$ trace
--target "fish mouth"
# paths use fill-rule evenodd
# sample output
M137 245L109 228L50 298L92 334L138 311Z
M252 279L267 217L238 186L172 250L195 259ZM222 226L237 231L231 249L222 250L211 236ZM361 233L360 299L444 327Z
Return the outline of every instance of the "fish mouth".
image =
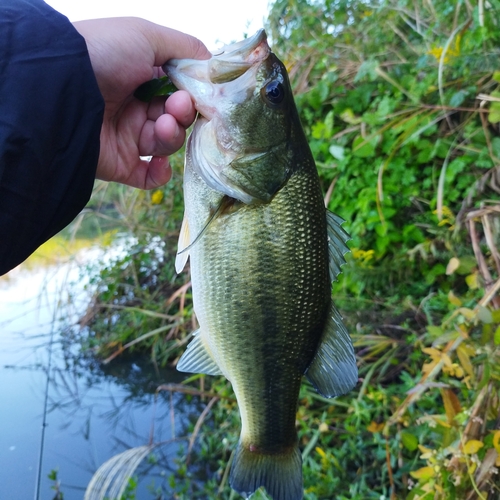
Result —
M255 35L240 42L227 46L222 47L214 56L210 61L209 78L212 83L226 83L232 81L241 76L256 63L266 58L269 53L269 48L267 44L267 37L265 32L262 28Z
M267 149L261 151L249 150L244 141L244 137L239 135L235 110L254 96L260 97L257 76L269 58L271 50L267 42L267 36L264 30L259 30L255 35L237 43L224 46L206 60L180 59L167 61L163 68L177 88L188 91L199 114L186 148L186 158L190 158L194 169L212 189L248 204L259 198L254 192L248 192L225 175L224 171L229 168L233 161L239 161L250 156L252 161L267 153Z
M188 79L206 83L219 84L231 82L244 74L253 66L267 57L270 53L270 49L267 43L267 36L265 30L261 29L251 37L237 43L226 45L212 53L212 58L205 60L183 59L171 59L163 67L164 72L169 75L174 84L180 88L186 88Z
M247 98L251 89L255 87L257 70L261 63L266 60L271 52L265 30L261 29L252 36L239 42L224 46L214 53L210 59L203 60L187 59L171 59L162 67L165 72L179 89L186 90L191 96L198 112L207 119L211 120L232 102L242 103Z

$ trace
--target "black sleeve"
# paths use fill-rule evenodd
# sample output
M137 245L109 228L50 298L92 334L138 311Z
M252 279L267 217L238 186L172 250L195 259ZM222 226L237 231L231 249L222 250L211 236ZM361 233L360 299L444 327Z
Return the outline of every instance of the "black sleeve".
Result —
M5 273L27 258L36 248L71 222L88 201L92 190L99 153L99 141L104 105L91 65L85 41L68 20L41 0L0 0L0 275Z

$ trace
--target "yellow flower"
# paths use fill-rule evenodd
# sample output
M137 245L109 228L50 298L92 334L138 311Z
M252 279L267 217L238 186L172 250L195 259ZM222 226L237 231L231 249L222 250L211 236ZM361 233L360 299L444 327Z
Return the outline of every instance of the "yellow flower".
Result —
M435 451L431 449L419 444L418 447L422 454L420 457L422 459L426 460L432 457L435 453Z
M469 455L477 453L483 446L484 448L484 443L478 440L470 439L472 440L468 440L466 444L464 445L463 450L465 454Z
M461 37L462 36L458 35L455 40L454 46L449 46L443 61L445 63L449 62L450 58L456 57L456 56L460 55L460 47ZM443 53L444 47L438 46L439 47L434 47L427 52L427 54L432 55L436 58L437 61L440 61Z
M359 261L362 266L368 266L369 262L373 259L375 253L374 250L368 250L366 251L361 249L353 248L351 251L353 256L355 260Z
M376 421L372 421L368 427L367 426L367 430L370 432L375 433L381 432L384 428L385 426L385 422L379 423L374 422Z
M447 373L451 376L455 376L457 378L461 378L464 376L464 372L461 366L456 363L452 363L451 365L446 365L446 363L443 367L443 373Z
M160 204L162 201L164 196L163 191L159 190L157 190L153 192L151 196L151 203L154 204Z
M442 219L438 224L438 226L448 225L452 227L454 227L455 220L456 218L454 213L447 206L443 206L442 209ZM432 214L437 215L438 211L434 210Z

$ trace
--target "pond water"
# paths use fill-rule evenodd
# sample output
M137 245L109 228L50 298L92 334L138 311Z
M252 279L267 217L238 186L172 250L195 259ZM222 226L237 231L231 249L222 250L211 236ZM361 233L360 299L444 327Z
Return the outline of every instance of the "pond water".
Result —
M65 500L81 500L87 485L96 469L112 456L129 448L148 444L152 433L154 442L166 441L171 443L156 449L157 466L146 460L140 470L137 498L156 498L151 492L152 484L165 490L169 471L175 470L175 458L188 422L195 421L201 411L195 398L188 403L181 393L173 392L160 392L155 400L155 390L160 384L181 383L181 375L174 371L155 372L146 360L135 360L126 364L114 363L104 368L94 361L80 356L73 336L78 335L73 326L88 304L90 293L84 290L85 280L83 270L86 262L94 261L102 254L102 250L90 248L81 251L68 262L47 266L21 266L0 279L0 428L0 498L47 500L55 498L54 481L47 477L55 469Z

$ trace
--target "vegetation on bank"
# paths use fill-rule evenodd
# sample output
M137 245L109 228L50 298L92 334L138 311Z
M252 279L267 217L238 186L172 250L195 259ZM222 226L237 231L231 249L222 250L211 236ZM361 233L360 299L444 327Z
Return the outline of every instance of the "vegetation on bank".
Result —
M307 383L303 384L297 421L304 463L305 499L491 499L500 497L500 435L500 256L498 249L500 198L500 0L440 0L389 0L375 3L361 0L276 0L271 7L267 29L275 53L286 63L297 98L297 103L319 170L328 207L346 220L345 227L352 236L351 257L333 293L353 336L360 370L360 384L348 395L330 401L319 396ZM92 281L97 290L92 305L83 321L89 331L85 345L107 363L115 356L146 351L157 365L176 363L195 325L187 273L176 277L173 262L182 213L181 179L182 157L172 159L177 175L166 187L148 194L119 188L111 195L95 194L94 207L110 201L136 239L125 256L104 268ZM179 459L179 470L169 481L177 499L238 498L227 485L229 465L239 432L238 413L229 383L221 378L194 376L186 381L207 397L207 409L193 428L197 443ZM207 479L200 482L194 463L205 463Z

